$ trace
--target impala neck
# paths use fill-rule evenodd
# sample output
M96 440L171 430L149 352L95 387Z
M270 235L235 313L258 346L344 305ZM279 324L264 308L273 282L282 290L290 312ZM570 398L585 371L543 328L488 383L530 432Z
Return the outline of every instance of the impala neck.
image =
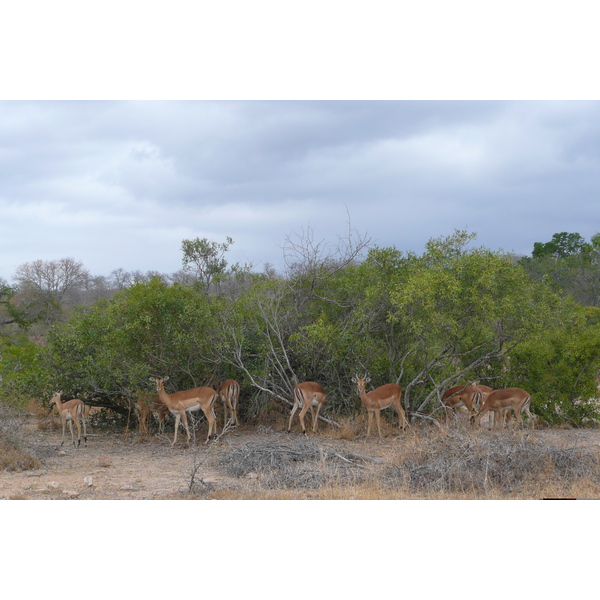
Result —
M169 401L170 397L169 396L164 389L164 385L161 381L161 383L157 383L156 390L160 398L166 406L169 406Z

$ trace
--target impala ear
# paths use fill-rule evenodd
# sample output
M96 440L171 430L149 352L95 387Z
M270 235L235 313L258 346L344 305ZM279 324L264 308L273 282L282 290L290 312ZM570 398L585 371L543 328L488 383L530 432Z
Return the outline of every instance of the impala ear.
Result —
M351 380L353 383L357 383L358 381L356 374L355 376L353 376Z
M167 381L169 380L169 376L165 376L163 379L163 383L165 381Z
M365 383L369 383L371 380L371 378L369 377L365 377Z

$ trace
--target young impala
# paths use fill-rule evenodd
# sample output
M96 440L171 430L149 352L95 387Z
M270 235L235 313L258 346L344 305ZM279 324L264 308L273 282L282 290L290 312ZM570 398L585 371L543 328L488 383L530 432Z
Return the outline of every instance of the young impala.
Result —
M64 443L65 439L65 430L66 424L68 421L73 445L75 446L73 427L73 422L75 422L78 433L78 440L77 447L79 447L81 442L81 427L80 420L83 424L84 436L84 446L87 446L87 438L86 423L89 412L89 407L84 404L80 399L73 399L63 403L61 401L61 397L62 391L55 392L49 403L55 403L62 423L62 438L61 447Z
M302 428L303 434L306 435L306 431L304 421L304 417L310 408L313 425L312 430L315 434L317 429L319 414L323 405L326 401L326 394L324 389L320 384L313 382L304 382L296 385L294 389L294 405L289 420L288 433L291 433L292 420L297 410L301 409L299 416L300 423Z
M399 416L399 426L401 430L404 430L408 424L404 410L401 404L401 395L402 391L401 386L391 383L383 385L367 393L364 386L372 380L367 376L360 378L357 375L351 379L355 383L362 402L368 412L368 418L367 439L370 435L373 417L375 415L380 441L382 438L380 423L380 411L392 405Z

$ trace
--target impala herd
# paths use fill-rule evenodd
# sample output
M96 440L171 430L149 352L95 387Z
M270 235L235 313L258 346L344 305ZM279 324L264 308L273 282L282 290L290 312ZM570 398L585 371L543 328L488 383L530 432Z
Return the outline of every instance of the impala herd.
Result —
M168 394L163 385L170 377L152 377L158 397L148 404L151 411L157 413L160 433L164 433L164 425L169 412L175 416L173 446L176 442L180 422L186 431L188 444L191 438L186 414L202 410L209 424L206 444L217 432L215 405L219 399L224 407L224 431L227 424L239 425L237 410L240 392L240 384L232 379L228 379L216 390L210 387L197 387ZM448 420L457 414L458 409L464 406L470 414L471 425L480 425L481 418L488 413L493 417L493 427L503 427L511 421L513 412L518 425L522 424L522 412L527 413L529 425L533 428L533 416L529 409L531 394L520 388L493 389L477 383L458 385L447 389L441 399ZM380 411L392 406L398 415L400 431L409 426L401 401L402 388L394 383L389 383L367 392L364 386L372 380L368 376L356 377L351 378L368 413L367 439L370 435L374 415L380 440L382 436L380 424ZM304 418L310 409L312 420L312 432L316 434L320 412L326 401L326 392L320 384L313 382L302 382L294 386L293 403L288 426L288 434L291 430L294 416L299 409L299 419L303 434L307 435ZM75 445L73 423L77 426L78 440L77 446L81 445L81 424L83 428L84 445L87 445L86 423L91 408L78 398L61 403L61 392L55 392L50 402L56 404L62 424L62 446L65 439L65 428L68 421L73 445Z

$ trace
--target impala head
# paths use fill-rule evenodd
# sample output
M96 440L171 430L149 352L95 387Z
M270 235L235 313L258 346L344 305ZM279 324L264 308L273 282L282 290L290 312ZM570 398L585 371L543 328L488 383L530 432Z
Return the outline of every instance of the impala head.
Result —
M352 382L356 384L360 395L360 392L365 391L365 385L371 381L371 378L366 375L366 374L362 377L358 377L360 376L356 375L352 378Z
M62 389L61 391L57 391L53 392L53 395L50 401L49 402L50 404L55 403L60 400L62 393Z
M164 382L169 380L169 376L167 376L162 378L154 377L150 377L149 380L155 383L156 389L157 393L158 392L165 389L163 384Z

